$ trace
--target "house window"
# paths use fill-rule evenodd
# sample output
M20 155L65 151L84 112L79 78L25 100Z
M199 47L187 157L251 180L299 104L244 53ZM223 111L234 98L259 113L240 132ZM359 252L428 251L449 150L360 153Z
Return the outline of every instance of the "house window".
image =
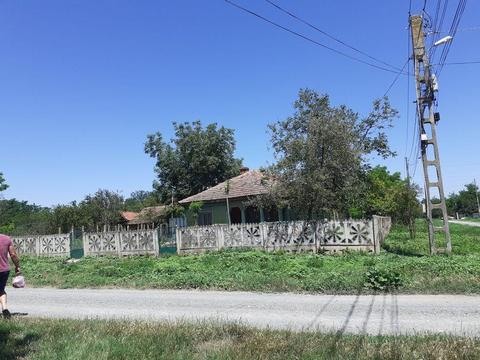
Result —
M201 225L212 225L212 213L210 212L200 212L198 216L198 224Z
M278 215L278 210L276 206L272 206L272 207L264 209L263 211L264 213L264 221L267 222L275 222L279 220Z
M238 207L234 207L230 209L230 219L232 224L237 224L242 223L241 209Z
M255 206L248 206L245 211L246 222L249 223L259 223L260 221L260 214L259 209Z

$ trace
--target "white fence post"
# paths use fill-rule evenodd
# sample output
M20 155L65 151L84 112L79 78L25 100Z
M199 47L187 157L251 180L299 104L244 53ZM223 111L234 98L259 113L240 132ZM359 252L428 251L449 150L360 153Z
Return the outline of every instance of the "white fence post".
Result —
M175 231L176 231L176 238L177 254L179 254L181 253L182 245L182 235L181 231L179 227L177 227Z

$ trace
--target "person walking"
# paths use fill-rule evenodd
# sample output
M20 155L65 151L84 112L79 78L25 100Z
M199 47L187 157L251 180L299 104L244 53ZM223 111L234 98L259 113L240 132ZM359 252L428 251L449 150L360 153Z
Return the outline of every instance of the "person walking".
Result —
M10 318L11 316L7 306L7 295L5 289L8 279L10 271L8 256L9 254L15 266L15 270L16 274L20 274L20 266L19 259L17 255L14 247L11 238L5 235L0 234L0 301L2 312L4 318Z

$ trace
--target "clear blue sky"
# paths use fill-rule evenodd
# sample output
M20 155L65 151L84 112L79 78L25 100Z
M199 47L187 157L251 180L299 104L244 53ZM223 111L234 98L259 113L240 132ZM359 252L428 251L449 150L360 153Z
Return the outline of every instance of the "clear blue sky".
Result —
M344 58L297 38L236 9L221 0L196 1L104 0L26 0L22 1L0 0L0 171L4 173L11 187L4 195L45 205L69 202L101 188L121 191L126 196L134 190L151 189L154 162L142 150L147 133L159 131L169 137L172 131L171 122L201 119L204 123L215 122L236 129L237 153L249 167L256 168L272 161L272 154L268 147L266 124L289 116L299 88L307 87L330 94L333 104L346 104L361 113L367 112L373 99L382 96L394 76ZM408 1L352 0L277 0L280 4L329 32L367 52L401 67L407 58L407 21ZM477 148L480 125L477 107L480 96L480 65L445 67L440 80L439 110L443 116L438 129L445 184L448 192L460 189L462 185L480 176ZM403 75L391 92L391 101L401 114L390 134L392 146L400 156L381 163L393 170L403 170L406 138L407 80ZM480 31L458 32L447 61L480 60ZM241 4L331 46L338 45L287 17L261 0L237 0ZM479 26L480 1L470 1L459 28ZM414 106L411 106L409 137L412 138ZM455 0L446 17L445 24L450 26ZM413 0L414 11L422 7L424 0ZM415 178L420 185L422 172L419 164ZM414 101L413 81L409 100Z

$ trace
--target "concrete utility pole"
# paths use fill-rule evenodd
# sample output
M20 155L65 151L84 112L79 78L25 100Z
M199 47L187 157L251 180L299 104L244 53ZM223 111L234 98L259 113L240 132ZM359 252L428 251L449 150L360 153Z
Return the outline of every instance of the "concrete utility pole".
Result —
M425 181L425 193L426 211L429 233L430 254L435 254L441 252L451 253L451 242L448 219L440 163L438 144L436 134L436 123L439 119L439 115L435 110L435 93L437 85L434 75L431 74L429 61L425 46L425 35L423 25L423 18L419 15L410 16L410 23L413 47L413 55L415 70L417 105L417 111L419 119L419 131L421 147L421 152ZM434 226L432 212L437 209L441 211L443 219L443 226ZM439 198L436 202L432 202L432 189L437 189ZM439 244L437 236L438 233L444 233L444 240ZM429 174L429 169L434 169L434 174Z
M477 203L478 212L480 215L480 205L478 193L476 180L474 177L474 184L476 188L475 191L476 195L476 199Z

